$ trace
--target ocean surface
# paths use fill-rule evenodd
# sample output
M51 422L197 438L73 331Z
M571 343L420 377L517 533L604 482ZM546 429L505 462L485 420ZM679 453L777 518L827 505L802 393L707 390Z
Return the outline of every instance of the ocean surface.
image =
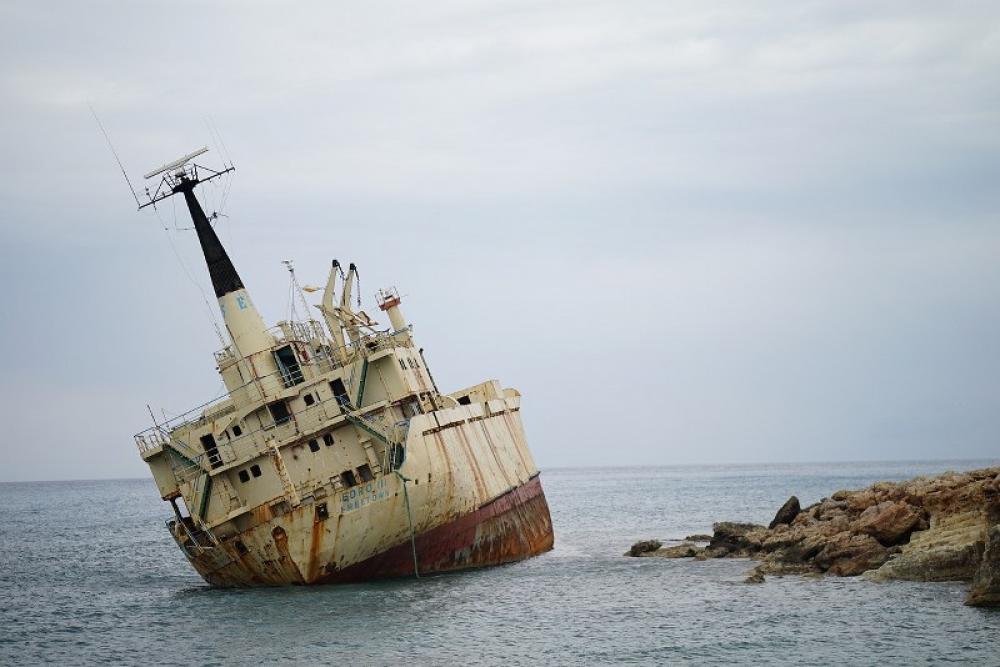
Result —
M767 521L793 492L807 505L840 489L934 473L995 465L999 461L959 461L544 470L542 476L557 535L553 552L510 566L433 577L331 587L236 590L210 590L192 570L163 527L170 507L159 500L152 480L0 483L0 664L165 664L210 665L294 663L303 664L561 665L580 664L934 664L947 662L1000 665L1000 611L963 607L966 586L960 583L870 583L859 579L771 577L762 585L742 584L750 561L632 559L621 556L636 539L674 539L708 531L716 520Z

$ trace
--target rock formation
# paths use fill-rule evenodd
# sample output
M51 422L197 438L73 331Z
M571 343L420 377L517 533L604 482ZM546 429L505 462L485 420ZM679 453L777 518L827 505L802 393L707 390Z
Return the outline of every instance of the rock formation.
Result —
M1000 606L1000 475L991 490L988 507L985 513L984 529L986 533L984 552L983 558L973 579L971 590L966 600L966 604L972 606Z
M967 605L1000 605L1000 467L960 473L948 473L901 482L881 482L857 491L842 490L802 510L793 495L778 511L769 527L747 523L723 522L714 525L710 543L704 548L688 542L676 546L648 548L649 542L635 544L628 555L654 557L694 557L700 559L726 557L745 557L761 561L748 580L761 581L764 574L828 574L847 577L863 574L870 580L973 581Z
M793 495L782 505L767 528L772 529L778 525L785 524L790 524L800 512L800 503L797 497Z

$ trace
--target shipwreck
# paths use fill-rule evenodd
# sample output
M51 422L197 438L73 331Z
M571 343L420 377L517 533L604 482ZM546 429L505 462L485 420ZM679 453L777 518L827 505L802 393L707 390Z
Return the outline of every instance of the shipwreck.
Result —
M428 574L509 563L547 551L553 547L553 528L541 481L521 424L521 393L490 379L449 394L440 392L401 309L401 299L395 288L379 290L375 302L389 324L384 327L354 305L358 269L333 261L316 320L308 314L267 327L196 195L196 186L234 170L230 165L215 171L196 163L204 148L145 175L154 183L140 209L179 194L187 204L224 322L224 347L213 356L226 390L222 396L173 419L159 421L134 437L141 457L149 466L160 495L174 510L165 527L202 579L214 586L240 586L332 583ZM304 306L306 300L290 265L291 281Z

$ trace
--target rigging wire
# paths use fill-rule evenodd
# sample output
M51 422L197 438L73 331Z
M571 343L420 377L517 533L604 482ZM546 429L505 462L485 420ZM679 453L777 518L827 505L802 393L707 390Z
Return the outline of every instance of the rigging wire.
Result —
M174 255L181 267L183 272L191 283L196 287L201 295L202 299L207 311L208 318L216 333L223 348L226 348L226 342L216 317L215 312L210 305L205 292L201 285L192 275L187 265L182 258L170 233L171 230L167 227L159 213L157 207L153 207L157 217L168 239L169 243Z
M222 153L227 161L228 160L230 166L233 166L233 161L223 140L221 135L210 116L207 116L206 120L209 126L210 132L214 132L222 148Z
M120 159L112 143L108 134L92 106L88 100L87 104L105 139L117 163L136 202L137 206L141 206L140 202Z

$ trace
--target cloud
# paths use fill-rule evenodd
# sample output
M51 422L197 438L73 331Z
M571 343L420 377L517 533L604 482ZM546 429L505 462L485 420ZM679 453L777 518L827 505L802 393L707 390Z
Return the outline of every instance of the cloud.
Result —
M17 371L0 382L4 396L47 395L88 407L64 411L34 400L11 398L6 409L37 431L52 456L17 450L16 478L73 476L79 451L108 462L108 475L135 474L129 436L144 425L145 402L178 412L211 397L217 385L209 354L217 344L198 281L206 281L195 241L172 202L139 215L86 105L94 104L137 186L143 171L207 142L211 161L230 154L238 169L223 207L223 184L202 188L206 207L224 212L219 231L269 321L281 318L288 290L279 260L294 257L304 280L321 283L332 256L361 264L366 296L381 284L398 284L440 383L457 388L492 374L524 391L532 445L542 465L758 460L990 455L998 426L998 295L1000 136L1000 36L996 3L558 2L494 1L425 4L225 3L161 12L141 3L8 3L0 9L1 268L8 294L4 344ZM220 129L226 147L213 140L208 120ZM102 403L114 403L114 421L99 412ZM0 444L6 461L19 445Z

